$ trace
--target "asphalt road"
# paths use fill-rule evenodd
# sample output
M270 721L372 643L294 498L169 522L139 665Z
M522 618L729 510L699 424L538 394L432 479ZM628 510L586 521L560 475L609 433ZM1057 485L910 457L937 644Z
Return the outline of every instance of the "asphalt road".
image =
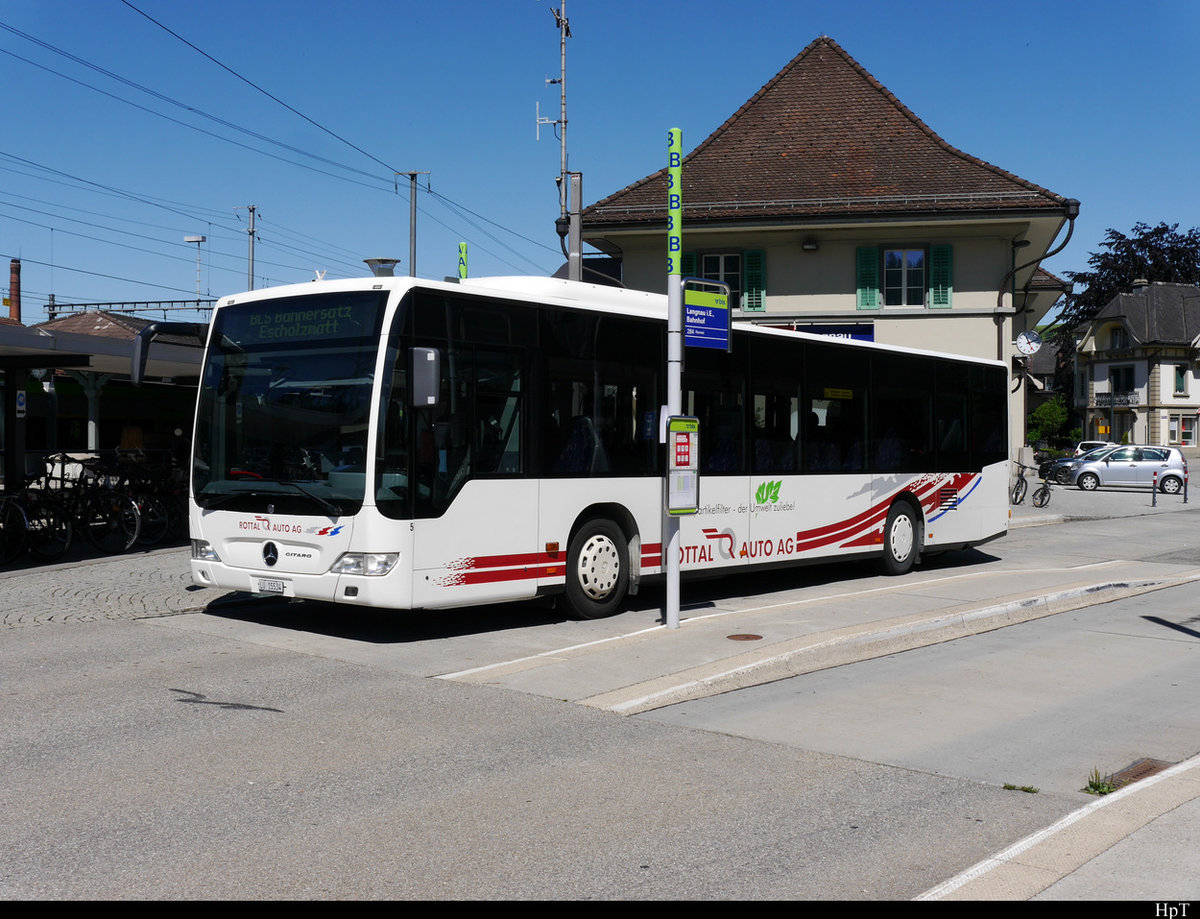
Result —
M4 677L0 840L7 855L0 869L0 896L8 898L571 898L905 898L1061 816L1075 805L1071 796L1013 794L994 786L707 731L649 722L520 692L411 676L316 655L211 636L157 619L53 625L9 631L0 649Z
M998 544L932 561L909 579L881 579L859 565L688 586L685 628L673 633L658 627L654 594L614 620L578 624L540 606L397 617L298 604L248 605L235 596L203 612L213 596L188 589L180 549L45 571L9 572L0 579L6 628L0 631L0 839L8 856L0 867L0 896L11 898L697 898L906 899L920 894L1077 811L1085 797L1073 786L1076 764L1056 765L1046 778L999 755L992 771L967 769L953 744L890 742L883 717L859 722L879 733L876 751L829 743L836 731L795 714L724 715L725 723L706 723L693 708L749 698L751 712L771 707L752 696L815 679L850 694L876 690L878 707L900 718L903 705L883 695L903 683L905 667L881 659L627 718L600 699L650 675L670 679L743 651L731 635L760 634L765 655L795 667L794 643L888 622L890 631L922 631L939 612L987 606L1005 598L1063 593L1068 585L1129 583L1131 571L1154 585L1132 595L1161 599L1169 581L1197 573L1196 515L1178 508L1167 514L1022 529ZM907 715L909 732L956 731L942 706L954 697L927 680L904 689L927 706ZM1040 688L996 662L974 688L1017 692L1031 714L1035 692L1066 699L1057 683ZM983 700L971 729L1001 749L1021 728L989 734L985 716L1010 721L1013 707ZM1117 635L1138 650L1159 641L1174 654L1191 654L1191 639L1160 638L1143 618L1146 633ZM1028 674L1060 675L1067 637ZM1124 712L1090 733L1117 736L1139 718ZM1080 665L1078 676L1101 690L1111 672ZM1124 763L1080 749L1078 769ZM1031 646L983 654L980 661L1030 657ZM1163 756L1183 757L1192 743L1182 729ZM1037 795L1003 788L999 781L1045 783ZM839 717L864 719L871 707L858 702ZM1047 608L1043 624L1071 623ZM860 667L877 668L868 680L851 676ZM961 643L977 650L989 635Z

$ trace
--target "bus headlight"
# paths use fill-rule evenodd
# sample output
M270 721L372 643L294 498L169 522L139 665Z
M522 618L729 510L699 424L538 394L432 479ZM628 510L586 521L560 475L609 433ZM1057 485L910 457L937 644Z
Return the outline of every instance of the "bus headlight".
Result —
M191 539L191 559L214 562L221 562L220 558L211 545L207 540L199 539Z
M363 553L356 552L342 554L330 569L331 573L340 574L350 574L370 576L379 576L386 575L397 563L399 559L399 553Z

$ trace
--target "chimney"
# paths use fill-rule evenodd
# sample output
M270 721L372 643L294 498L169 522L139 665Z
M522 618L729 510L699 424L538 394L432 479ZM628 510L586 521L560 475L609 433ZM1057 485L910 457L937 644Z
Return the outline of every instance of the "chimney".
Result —
M21 303L20 280L21 265L20 260L13 258L10 263L10 318L17 323L21 323Z

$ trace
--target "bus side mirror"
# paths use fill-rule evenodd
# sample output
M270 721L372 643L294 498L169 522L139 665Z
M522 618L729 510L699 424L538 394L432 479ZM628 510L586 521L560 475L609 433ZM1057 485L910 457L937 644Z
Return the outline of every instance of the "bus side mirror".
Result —
M192 337L196 338L196 346L203 347L207 336L208 324L171 322L152 322L139 331L134 339L131 363L130 378L134 386L140 386L145 378L145 371L151 342L159 335L172 335Z
M158 331L160 325L152 322L139 331L134 339L130 375L131 381L134 386L140 386L144 379L150 344Z
M409 390L411 394L411 405L415 408L436 407L439 399L441 375L440 372L440 354L436 348L414 347L410 352Z

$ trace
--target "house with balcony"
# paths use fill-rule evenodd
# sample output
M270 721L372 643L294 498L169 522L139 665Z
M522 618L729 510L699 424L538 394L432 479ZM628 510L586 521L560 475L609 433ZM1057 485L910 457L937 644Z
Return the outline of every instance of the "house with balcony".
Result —
M1075 409L1084 419L1085 437L1157 445L1197 446L1197 416L1200 411L1200 287L1186 284L1139 282L1130 292L1119 294L1097 313L1080 338L1076 353Z
M1037 268L1079 209L1077 203L951 146L903 104L831 38L818 37L682 160L683 273L730 284L737 320L1011 362L1019 357L1013 343L1020 332L1033 329L1064 291L1063 283ZM660 292L666 289L667 177L665 168L591 204L581 213L584 240L621 263L621 277L627 287ZM1012 399L1013 447L1024 442L1024 392L1016 392Z

